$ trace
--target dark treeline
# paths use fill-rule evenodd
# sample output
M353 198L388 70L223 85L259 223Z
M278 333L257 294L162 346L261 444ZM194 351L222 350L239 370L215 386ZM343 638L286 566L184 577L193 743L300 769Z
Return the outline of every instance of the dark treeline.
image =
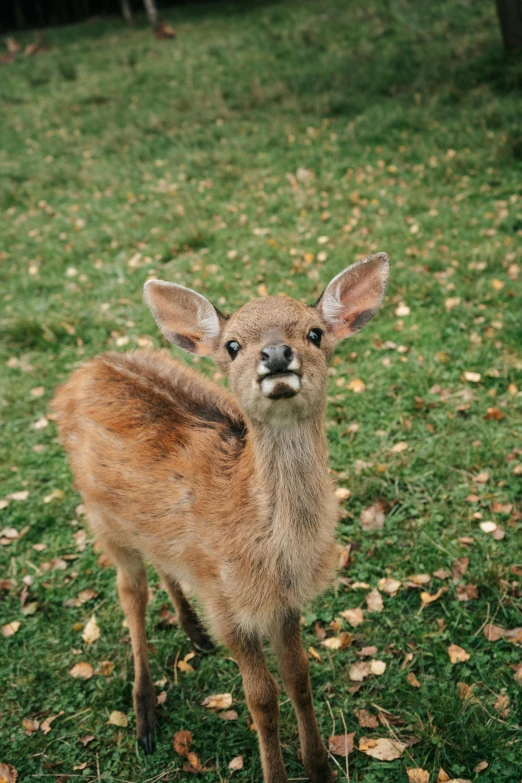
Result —
M0 1L0 31L4 33L29 28L40 28L48 26L67 24L78 22L97 16L122 16L120 0L4 0ZM162 0L156 0L160 9L171 6L188 4L188 0ZM134 13L143 13L143 3L139 0L128 0Z

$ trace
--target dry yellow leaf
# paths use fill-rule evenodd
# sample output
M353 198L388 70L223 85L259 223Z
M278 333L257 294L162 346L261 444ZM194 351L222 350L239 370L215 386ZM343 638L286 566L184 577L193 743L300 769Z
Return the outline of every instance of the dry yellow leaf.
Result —
M391 450L392 453L400 453L408 449L408 443L404 441L400 441L393 446Z
M223 694L214 694L207 697L201 702L201 705L209 709L216 710L225 710L230 708L233 701L231 693L225 693Z
M379 613L383 611L384 606L382 597L380 593L377 589L373 589L366 597L366 601L369 612L377 612Z
M430 779L430 774L425 770L421 768L410 768L406 770L409 782L412 783L429 783Z
M335 491L335 495L337 499L341 502L345 501L350 498L351 494L350 490L346 488L340 487L338 487Z
M69 673L72 677L76 678L85 679L90 679L94 674L94 670L90 663L84 662L79 662L73 666Z
M437 778L437 783L446 783L450 780L449 776L442 767L440 769L439 767L439 772Z
M465 371L463 374L462 379L469 382L474 383L479 383L481 379L481 374L476 372L470 371Z
M18 621L13 621L1 627L2 637L8 637L13 636L19 630L21 623Z
M463 648L455 644L453 644L448 647L448 653L451 663L454 665L461 662L465 662L470 659L470 654L466 652Z
M82 633L82 638L86 644L91 645L100 637L100 629L97 622L95 614L93 614L87 623Z
M372 739L361 737L359 744L359 750L376 759L384 761L391 761L400 758L407 744L398 740L386 738Z
M386 663L380 660L372 660L370 663L370 670L372 674L379 676L385 672L386 668Z
M340 613L343 618L347 620L352 627L356 627L361 624L364 620L364 613L361 608L357 607L358 608L350 609L346 610Z
M391 578L381 578L378 583L378 587L380 591L385 593L391 597L394 597L397 593L401 586L401 582L399 580Z
M417 688L421 688L421 685L415 674L413 672L409 672L407 675L406 680L410 686Z
M366 386L364 382L359 378L355 378L348 384L347 389L356 393L361 393L366 390Z
M109 724L121 727L127 727L128 723L128 717L123 713L119 711L113 711L110 715L108 720L108 724Z
M18 776L18 772L13 766L1 763L0 764L0 783L16 783Z
M422 603L422 607L430 604L436 601L446 592L448 588L442 586L436 593L432 595L427 592L423 591L420 596Z
M236 756L236 757L232 759L229 763L228 767L232 772L237 771L243 769L244 763L243 757L241 756Z

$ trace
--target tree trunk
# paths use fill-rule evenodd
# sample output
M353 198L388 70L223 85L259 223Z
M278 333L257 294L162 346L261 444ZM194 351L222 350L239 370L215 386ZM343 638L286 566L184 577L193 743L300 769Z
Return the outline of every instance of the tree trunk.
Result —
M155 31L158 27L159 21L157 8L155 0L144 0L145 8L149 22Z
M504 45L506 49L511 49L522 48L522 0L496 0L497 9L503 40Z
M121 7L124 18L126 22L129 26L133 26L133 18L131 6L129 0L120 0Z

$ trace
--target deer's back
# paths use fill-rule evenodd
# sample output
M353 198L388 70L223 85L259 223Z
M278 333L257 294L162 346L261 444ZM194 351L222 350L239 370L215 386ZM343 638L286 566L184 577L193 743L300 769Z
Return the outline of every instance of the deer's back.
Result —
M231 492L230 475L236 472L235 493L247 490L237 473L245 445L246 427L237 406L225 392L162 352L137 352L130 354L106 354L89 361L75 371L67 383L59 389L53 402L62 441L70 460L76 485L87 503L91 524L102 538L126 535L128 543L147 548L174 540L178 548L191 537L197 539L197 524L210 519L219 527L220 520L230 523L230 509L241 505ZM111 530L106 530L108 517L111 521Z

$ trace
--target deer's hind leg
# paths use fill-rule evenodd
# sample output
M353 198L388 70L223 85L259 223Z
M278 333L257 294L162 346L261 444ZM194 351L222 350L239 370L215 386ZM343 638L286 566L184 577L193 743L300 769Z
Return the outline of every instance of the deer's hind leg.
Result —
M146 609L148 601L148 590L146 570L143 558L136 550L121 548L103 541L105 549L117 567L117 586L120 600L127 622L130 634L134 663L135 677L133 691L133 697L136 719L138 739L146 754L152 754L154 750L154 734L156 719L156 694L150 673L145 626Z
M214 651L215 647L207 631L193 608L185 596L179 582L174 578L162 572L160 572L170 597L176 609L180 624L194 645L202 652L209 652Z

